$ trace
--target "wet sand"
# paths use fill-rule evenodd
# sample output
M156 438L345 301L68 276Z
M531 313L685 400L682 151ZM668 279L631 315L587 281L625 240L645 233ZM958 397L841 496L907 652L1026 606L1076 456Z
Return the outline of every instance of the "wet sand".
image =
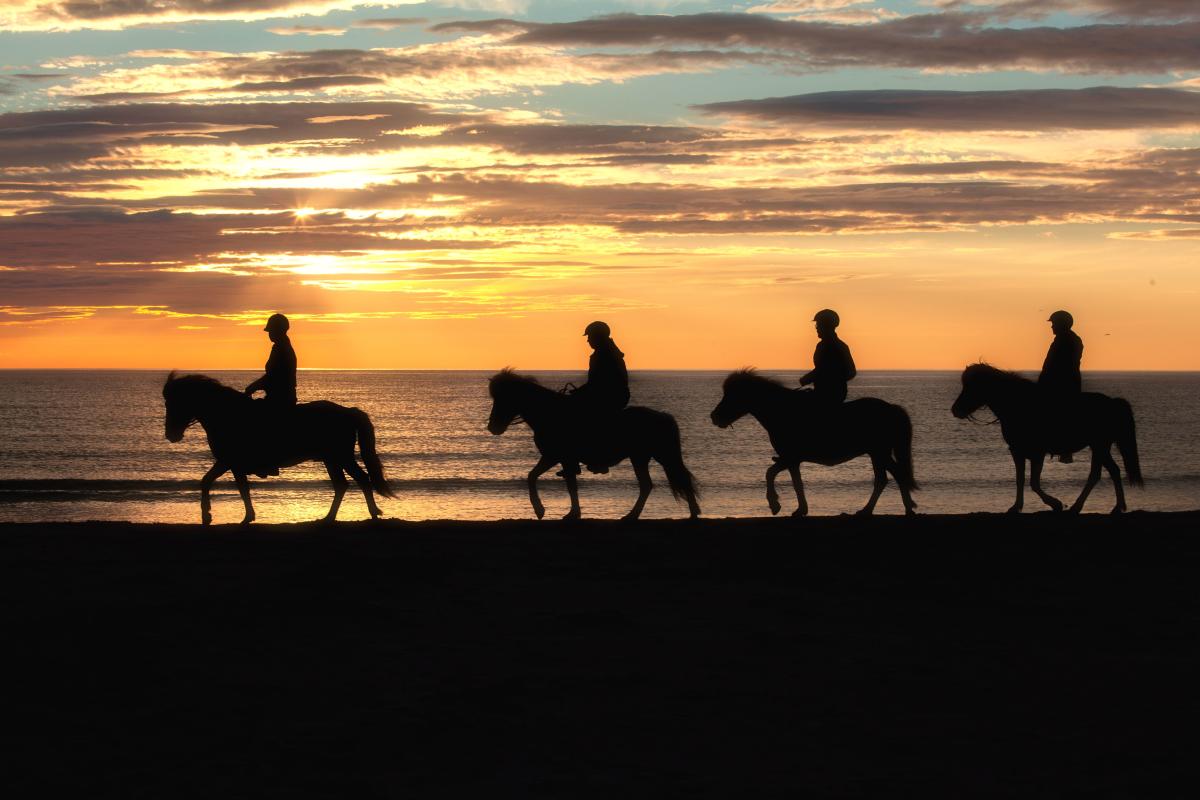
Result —
M1134 514L1121 518L1038 515L895 518L615 523L349 523L336 526L195 527L106 524L0 525L0 586L7 673L4 709L7 796L206 798L298 796L356 797L955 797L1178 796L1172 788L1194 783L1195 729L1200 698L1200 514Z

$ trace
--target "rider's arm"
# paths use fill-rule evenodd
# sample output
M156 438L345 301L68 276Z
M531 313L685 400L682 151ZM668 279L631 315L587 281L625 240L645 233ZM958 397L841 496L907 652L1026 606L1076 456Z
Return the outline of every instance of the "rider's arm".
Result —
M247 386L244 391L245 394L250 395L259 390L264 388L266 376L264 375Z
M857 373L856 366L848 347L845 349L846 361L846 380L849 381L856 377Z
M802 376L799 380L800 386L805 386L811 384L816 378L817 369L815 369Z

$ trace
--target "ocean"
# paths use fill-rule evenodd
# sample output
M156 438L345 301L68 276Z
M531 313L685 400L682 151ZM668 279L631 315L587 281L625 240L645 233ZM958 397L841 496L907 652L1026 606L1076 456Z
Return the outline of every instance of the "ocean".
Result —
M144 522L198 522L198 480L212 463L202 430L195 425L180 444L164 439L161 388L166 371L0 371L0 521L126 520ZM486 371L303 371L299 378L299 401L326 399L367 410L375 424L380 455L398 497L379 500L386 516L411 520L442 519L480 520L532 518L523 478L537 458L529 428L518 424L498 438L484 430L490 407ZM919 511L929 513L1000 512L1013 500L1013 467L997 426L954 419L949 410L959 390L958 372L863 371L851 385L851 398L873 396L905 406L913 420ZM709 421L727 371L644 371L631 373L632 403L671 412L681 425L685 460L700 483L705 517L768 516L763 477L773 455L765 433L750 417L723 431ZM1129 508L1162 511L1200 508L1200 373L1173 373L1085 372L1085 388L1124 397L1134 405L1146 489L1128 491ZM332 492L322 464L304 464L267 480L252 479L252 493L259 522L316 520L326 512ZM836 467L805 465L803 471L811 515L853 513L865 503L872 483L869 459L860 458ZM580 497L585 518L617 518L627 511L637 495L632 470L626 461L604 476L583 474ZM1069 503L1075 499L1087 475L1086 453L1073 464L1047 463L1043 482L1048 491ZM660 468L652 466L656 488L645 509L646 517L686 517L686 506L673 501ZM216 483L213 496L215 523L238 522L243 508L228 474ZM563 481L550 472L540 482L549 517L565 514L569 507ZM1113 506L1112 487L1105 475L1084 510L1105 513ZM352 484L338 519L367 519L365 502ZM584 379L580 372L530 372L553 387ZM890 482L875 513L902 514L899 494ZM241 388L258 375L252 370L209 373L225 383ZM786 472L778 483L786 515L796 506ZM799 371L763 371L795 386ZM1026 511L1043 510L1039 499L1027 492Z

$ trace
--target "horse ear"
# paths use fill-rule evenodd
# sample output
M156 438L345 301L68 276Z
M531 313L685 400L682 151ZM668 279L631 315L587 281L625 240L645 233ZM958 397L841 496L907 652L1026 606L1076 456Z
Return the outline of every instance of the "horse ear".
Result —
M177 370L172 370L168 375L165 383L168 384L176 380L177 374Z

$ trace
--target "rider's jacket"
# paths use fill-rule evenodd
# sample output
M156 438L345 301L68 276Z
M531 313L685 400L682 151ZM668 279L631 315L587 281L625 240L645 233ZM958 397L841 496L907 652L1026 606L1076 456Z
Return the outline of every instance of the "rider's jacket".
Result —
M1084 346L1080 336L1069 330L1056 335L1050 346L1038 379L1039 386L1053 393L1063 395L1078 394L1081 390L1081 360Z
M576 390L575 395L598 410L605 411L617 411L626 406L630 398L628 383L628 375L623 354L610 337L608 340L595 349L589 360L588 381Z
M283 405L295 405L297 401L296 391L297 375L297 358L289 338L285 336L282 340L273 344L270 355L266 364L262 384L268 402Z
M835 335L818 341L813 358L814 368L810 374L814 390L818 398L833 403L841 403L847 398L847 383L856 376L856 368L848 345Z

